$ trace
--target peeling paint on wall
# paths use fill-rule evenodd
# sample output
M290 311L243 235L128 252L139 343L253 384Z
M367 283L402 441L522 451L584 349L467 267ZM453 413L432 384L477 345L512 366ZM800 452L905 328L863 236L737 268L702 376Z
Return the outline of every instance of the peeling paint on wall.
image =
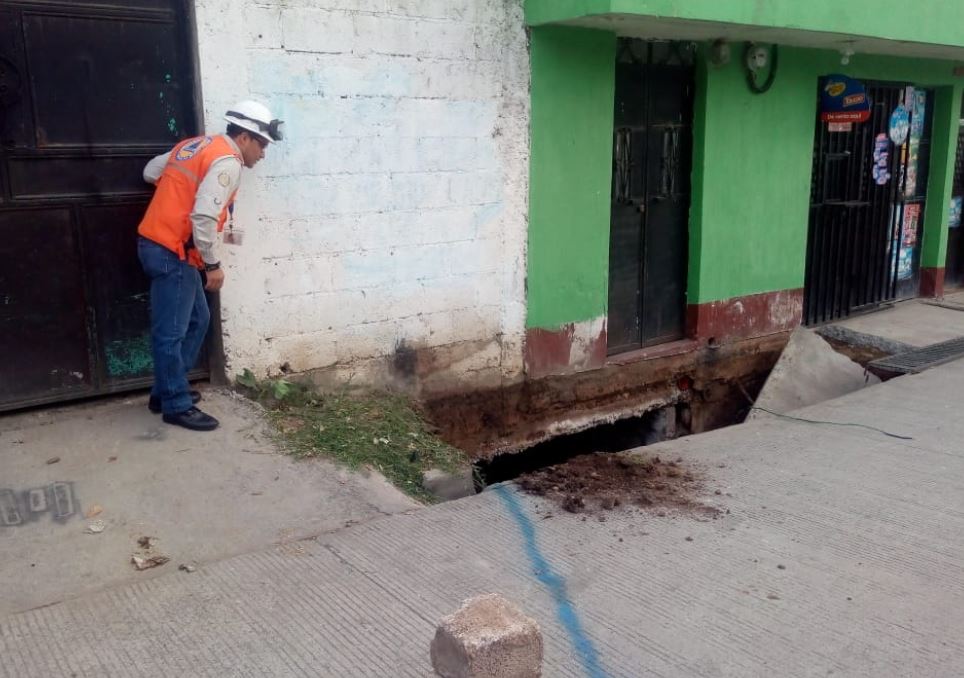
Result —
M795 289L753 295L688 306L688 326L691 337L718 343L752 337L759 337L791 330L801 323L803 308L803 289Z
M606 363L607 351L607 325L605 316L593 320L577 323L568 323L555 330L532 328L527 331L525 351L525 369L527 377L536 378L554 374L564 374L602 367Z

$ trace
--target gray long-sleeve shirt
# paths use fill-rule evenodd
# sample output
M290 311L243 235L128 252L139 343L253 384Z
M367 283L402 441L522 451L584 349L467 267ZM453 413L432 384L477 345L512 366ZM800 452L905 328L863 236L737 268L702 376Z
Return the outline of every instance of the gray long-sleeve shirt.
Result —
M219 261L216 251L217 233L217 223L221 213L231 196L237 189L240 183L242 165L238 158L231 156L224 156L214 160L196 192L194 206L190 215L192 226L194 244L205 263L212 264ZM169 151L150 160L144 168L143 175L145 181L152 184L157 183L170 157ZM240 151L232 138L225 137L230 144L240 155Z

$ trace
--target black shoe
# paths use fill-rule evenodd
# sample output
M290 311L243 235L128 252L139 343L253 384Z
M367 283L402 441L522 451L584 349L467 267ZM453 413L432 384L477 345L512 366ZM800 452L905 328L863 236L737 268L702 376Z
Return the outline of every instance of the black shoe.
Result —
M152 395L149 399L148 407L151 412L155 414L160 414L162 410L160 399ZM190 391L192 404L196 404L201 401L202 397L199 391L194 390Z
M193 407L183 412L175 414L163 414L163 422L171 424L181 426L190 430L199 431L210 431L216 429L219 425L218 420L211 416L204 413L195 407Z

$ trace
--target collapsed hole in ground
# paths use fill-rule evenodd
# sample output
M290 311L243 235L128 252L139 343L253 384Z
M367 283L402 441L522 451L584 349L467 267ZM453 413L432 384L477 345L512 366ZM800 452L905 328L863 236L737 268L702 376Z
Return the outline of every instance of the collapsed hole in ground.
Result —
M599 425L574 433L561 435L524 449L502 453L489 460L478 461L474 465L477 491L487 486L515 479L522 475L547 467L564 463L578 456L600 452L607 453L620 452L665 440L657 429L659 420L665 420L664 409L638 416Z
M593 514L605 521L603 514L621 506L667 515L666 511L702 511L716 517L720 511L704 504L701 498L705 477L700 465L688 463L683 457L674 458L670 447L631 455L618 454L684 435L690 431L680 429L681 421L692 421L688 403L683 403L555 438L517 453L505 454L477 464L475 477L480 484L490 485L506 481L515 481L523 492L545 500L546 518L556 509L570 513Z
M747 374L740 379L726 379L705 383L696 389L688 376L676 382L684 396L677 403L653 409L643 414L600 424L577 432L559 435L534 445L501 453L490 459L479 460L473 464L476 490L481 491L488 486L517 479L521 476L568 462L579 456L618 453L693 434L711 431L742 423L749 413L755 400L772 369L772 365L766 369Z
M672 447L655 448L630 455L622 453L694 434L723 428L744 422L771 370L766 369L743 375L742 379L721 379L695 384L688 378L676 382L681 397L676 403L655 408L643 414L600 424L578 432L557 436L541 443L476 462L474 466L477 492L500 482L514 481L522 491L544 501L536 505L548 518L556 509L571 513L592 514L602 521L608 511L621 506L661 515L698 512L714 519L722 512L712 499L719 491L709 492L713 477L704 464L675 454Z

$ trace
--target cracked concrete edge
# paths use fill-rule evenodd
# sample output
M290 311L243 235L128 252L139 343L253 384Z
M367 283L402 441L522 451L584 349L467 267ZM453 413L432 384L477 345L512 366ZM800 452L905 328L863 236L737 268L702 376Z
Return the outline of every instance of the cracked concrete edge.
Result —
M909 344L862 332L857 331L837 325L828 325L814 330L817 334L826 339L837 341L855 347L876 349L892 355L917 348Z

